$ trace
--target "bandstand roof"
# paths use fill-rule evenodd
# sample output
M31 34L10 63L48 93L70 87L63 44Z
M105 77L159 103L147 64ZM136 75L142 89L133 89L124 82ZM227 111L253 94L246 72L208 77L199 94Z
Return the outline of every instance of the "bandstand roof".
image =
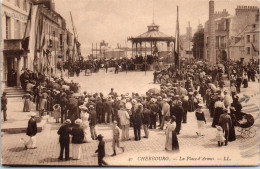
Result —
M164 41L171 42L175 42L175 38L171 36L166 35L166 34L159 31L159 25L157 25L154 23L152 23L152 24L148 26L148 31L136 37L130 37L127 39L133 42L134 43L141 42L160 41Z

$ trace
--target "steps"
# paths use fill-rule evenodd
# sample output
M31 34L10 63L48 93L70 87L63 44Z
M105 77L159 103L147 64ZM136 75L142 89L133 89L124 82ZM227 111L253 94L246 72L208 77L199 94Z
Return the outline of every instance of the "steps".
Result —
M5 88L4 90L7 94L6 93L7 98L8 98L23 97L25 93L25 92L22 88L14 87L7 87L9 88Z

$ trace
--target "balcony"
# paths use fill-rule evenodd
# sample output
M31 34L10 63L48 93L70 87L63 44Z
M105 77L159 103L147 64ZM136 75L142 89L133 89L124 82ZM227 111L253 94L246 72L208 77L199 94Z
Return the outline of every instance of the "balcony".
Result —
M9 50L23 50L22 45L22 39L8 39L4 40L4 50L8 51Z
M25 51L22 47L22 39L5 39L4 42L4 49L3 51L5 55L15 57L16 55L19 56L23 54L28 52L28 50Z

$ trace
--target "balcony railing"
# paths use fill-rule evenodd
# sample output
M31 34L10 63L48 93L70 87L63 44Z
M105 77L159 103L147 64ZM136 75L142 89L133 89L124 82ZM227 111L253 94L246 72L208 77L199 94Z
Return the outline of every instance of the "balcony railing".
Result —
M19 50L23 50L22 45L22 39L8 39L4 40L4 50L8 51L17 50L15 51Z

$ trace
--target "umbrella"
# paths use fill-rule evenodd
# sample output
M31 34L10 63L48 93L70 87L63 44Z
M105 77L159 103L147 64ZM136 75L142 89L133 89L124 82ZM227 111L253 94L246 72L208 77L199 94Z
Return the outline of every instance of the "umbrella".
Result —
M159 94L160 92L160 90L156 88L152 88L147 91L148 92L154 94Z

